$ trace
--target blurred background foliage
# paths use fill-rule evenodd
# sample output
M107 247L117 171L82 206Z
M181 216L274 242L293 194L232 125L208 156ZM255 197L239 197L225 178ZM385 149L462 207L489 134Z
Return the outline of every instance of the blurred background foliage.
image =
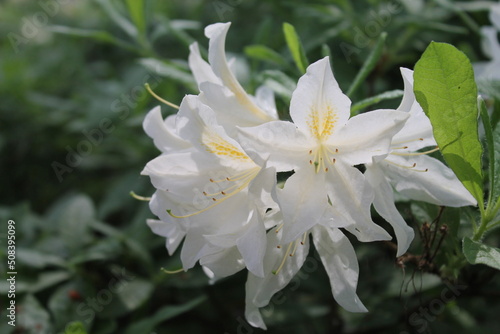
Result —
M0 3L0 83L1 219L3 227L10 218L16 221L17 255L17 327L6 325L7 281L0 281L2 304L0 333L258 333L243 321L245 276L243 272L211 285L200 267L174 276L163 273L160 268L179 269L178 253L169 258L162 238L151 233L144 220L153 217L146 202L137 201L128 194L132 190L146 197L154 191L147 178L138 175L147 161L159 154L142 130L142 121L147 111L159 103L143 87L147 81L159 95L177 104L186 93L198 93L187 65L188 45L197 40L205 54L208 44L202 29L211 22L232 21L225 49L235 58L239 78L251 93L262 83L274 88L281 117L286 118L290 95L300 74L288 51L281 27L287 21L296 28L311 62L329 54L339 85L346 91L383 31L388 33L379 63L351 97L354 103L389 90L403 89L399 66L412 68L431 40L453 43L474 61L486 59L480 48L479 26L488 25L487 1L360 0L287 1L227 0L173 0L169 1L109 0L5 0ZM498 333L500 279L497 272L484 266L464 266L459 240L468 228L465 217L474 211L447 208L440 217L438 207L418 202L400 202L400 208L410 225L420 232L407 257L397 264L392 243L355 244L361 267L358 294L371 312L364 314L350 314L339 307L333 299L326 274L312 254L309 266L264 312L270 333L451 333ZM396 107L399 99L389 99L373 107ZM0 269L6 273L6 253L2 245ZM444 304L443 293L455 292L452 299ZM0 242L5 246L7 229L2 227ZM438 246L443 223L449 228ZM176 110L162 106L164 116ZM429 241L436 230L435 244Z

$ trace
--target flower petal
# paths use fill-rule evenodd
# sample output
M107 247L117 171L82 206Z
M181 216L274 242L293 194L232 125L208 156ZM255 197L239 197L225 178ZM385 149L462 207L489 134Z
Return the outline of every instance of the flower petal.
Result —
M333 207L342 214L342 217L350 220L352 223L344 227L361 241L365 242L383 240L390 240L391 236L382 228L373 222L371 218L370 208L374 198L373 191L370 186L365 180L364 175L356 168L337 162L334 167L328 172L326 182L328 194Z
M264 270L266 275L262 278L249 273L246 285L246 304L245 317L250 324L255 327L265 328L263 321L258 308L266 306L270 301L272 296L277 292L284 288L294 277L306 260L309 249L309 238L304 238L304 244L298 244L299 241L294 241L290 248L280 242L281 230L278 234L274 228L267 233L267 249L264 258ZM295 251L291 257L289 254L290 250L295 247Z
M350 312L366 312L368 311L359 298L356 293L356 289L359 275L359 268L355 251L347 237L338 229L331 229L320 226L316 226L312 231L313 241L327 273L329 277L333 295L338 304Z
M300 237L316 224L320 223L329 204L325 186L324 172L316 173L314 168L307 168L296 171L286 182L283 189L278 189L278 200L283 216L284 225L283 230L282 243L286 244Z
M198 45L195 41L195 43L191 44L189 48L190 49L190 53L188 58L189 66L198 85L198 88L204 82L210 82L221 85L222 83L220 79L213 71L211 67L201 56Z
M181 138L175 133L175 129L172 125L175 115L168 116L164 121L161 113L161 109L158 105L150 111L146 116L143 123L144 130L148 136L152 138L156 147L163 152L179 151L190 148L193 145Z
M300 166L305 165L310 158L308 154L309 150L313 147L314 143L291 122L279 121L272 121L253 128L238 128L240 141L239 141L245 150L259 153L264 152L270 156L266 157L261 155L262 159L267 160L267 166L276 168L278 172L295 170Z
M185 235L185 233L176 223L171 221L167 222L151 219L147 219L147 225L149 226L153 233L166 238L166 247L168 251L169 255L174 255L173 254L180 244Z
M414 237L414 232L412 228L408 226L396 207L392 188L377 164L370 164L366 166L365 178L371 185L374 191L375 196L373 204L376 210L386 221L390 223L394 230L397 240L397 244L398 248L396 256L398 257L404 254L410 245Z
M263 122L273 120L270 116L256 104L254 100L246 93L230 69L225 54L225 39L231 23L217 23L207 26L205 29L205 35L210 39L209 44L209 61L214 72L221 80L223 85L229 89L234 95L239 104L245 108L249 114L253 115L254 118L259 119ZM204 89L201 90L208 96L211 95Z
M454 207L458 207L472 205L477 205L477 201L473 197L456 177L452 170L436 159L425 155L419 156L404 157L391 155L381 163L384 168L384 173L389 179L394 188L403 195L414 200L418 200L428 202L433 204ZM399 166L409 166L406 168ZM411 167L415 164L415 167Z
M269 115L274 119L279 119L276 107L274 94L273 90L266 86L261 86L257 88L255 95L256 103Z
M299 79L296 90L293 92L290 104L290 114L293 121L297 127L311 136L318 139L323 138L327 138L339 128L344 125L349 117L351 101L347 96L343 94L338 84L333 75L330 65L328 56L308 66L306 74Z
M217 253L205 256L200 259L200 265L208 268L216 276L211 279L216 280L225 277L230 276L245 268L245 265L238 250L234 247L225 249Z
M403 126L408 117L408 114L400 111L388 110L375 110L358 115L350 119L345 126L341 128L329 138L328 143L330 150L336 152L337 156L349 165L354 165L371 162L373 156L382 156L388 153L392 138Z
M416 100L413 90L413 71L406 68L400 68L404 83L404 95L401 104L397 110L403 111L409 113L409 117L404 126L394 137L392 143L394 147L405 147L406 150L411 151L415 151L428 146L435 146L436 144L433 134L432 126L429 120Z

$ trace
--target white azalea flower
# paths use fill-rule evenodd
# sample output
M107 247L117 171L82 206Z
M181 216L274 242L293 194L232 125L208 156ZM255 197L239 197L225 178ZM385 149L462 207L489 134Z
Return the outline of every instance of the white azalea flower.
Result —
M332 72L327 57L309 66L305 75L299 79L297 88L293 93L290 108L291 119L295 122L275 121L251 128L240 128L242 145L257 152L265 152L269 154L268 164L280 171L296 171L285 183L283 191L279 192L279 202L283 215L284 227L281 242L286 245L304 236L310 229L319 224L332 227L345 227L362 241L386 240L391 238L386 231L371 221L370 208L373 198L373 192L365 180L363 175L354 165L371 162L372 157L387 154L392 136L400 130L408 115L402 112L393 110L379 110L361 114L350 119L350 99L341 92Z
M216 112L218 121L231 136L235 126L253 126L278 119L273 92L269 89L264 87L258 88L256 98L246 93L231 70L225 56L225 39L231 23L216 23L206 27L205 34L209 39L209 64L202 58L197 44L195 43L190 46L189 64L201 92L200 99Z
M150 221L149 224L154 232L172 239L167 246L171 254L185 235L181 254L184 270L193 267L198 260L220 277L233 273L243 267L241 259L249 270L259 277L263 275L263 257L266 247L264 218L268 210L277 208L272 195L275 185L275 169L261 168L266 163L257 164L245 153L237 142L228 136L222 127L217 124L214 112L195 96L186 96L182 102L175 124L175 130L164 131L163 126L157 126L161 129L154 133L152 125L147 126L159 147L164 147L160 139L168 133L192 144L192 147L164 154L149 162L142 173L150 176L151 181L157 190L150 203L151 209L164 223ZM159 116L153 112L150 118Z
M431 123L416 100L413 91L413 71L402 67L401 72L404 80L405 90L402 102L398 109L407 112L409 117L404 126L393 138L391 144L391 152L384 160L374 158L372 163L366 164L365 178L372 185L375 195L374 206L378 213L393 226L398 243L397 257L403 255L409 246L414 236L414 231L407 225L394 204L393 188L403 195L411 199L423 201L438 205L457 207L471 205L476 205L476 201L457 178L452 170L438 160L426 155L437 150L436 143L433 135ZM428 151L422 152L417 151L430 146L434 147Z

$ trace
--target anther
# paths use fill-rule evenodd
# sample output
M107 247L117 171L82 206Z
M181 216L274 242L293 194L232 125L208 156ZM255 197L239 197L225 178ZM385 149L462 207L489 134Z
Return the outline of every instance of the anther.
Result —
M214 202L218 200L216 198L212 198L212 199Z
M313 163L312 160L309 160L309 162L312 166Z
M337 154L339 152L338 148L336 148L335 151Z
M207 194L204 190L203 193L203 195L207 196Z
M211 183L216 182L211 178L210 178L210 182L213 182Z
M332 163L336 163L336 159L334 158L333 157Z
M325 172L328 172L329 169L327 168L329 167L325 168Z
M281 245L277 245L277 248L280 249L281 249Z
M310 149L309 154L312 154L312 150L311 151Z
M225 195L227 194L223 191L221 191L222 196L223 195Z

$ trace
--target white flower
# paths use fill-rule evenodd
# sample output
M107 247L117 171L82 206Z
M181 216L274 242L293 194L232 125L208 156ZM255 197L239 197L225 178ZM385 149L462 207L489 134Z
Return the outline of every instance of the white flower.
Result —
M295 172L285 183L283 191L279 191L279 201L284 223L282 243L287 244L296 240L316 225L321 224L332 227L345 227L362 241L385 240L390 239L389 234L371 221L370 208L373 198L373 193L362 174L354 165L371 162L372 157L387 154L392 136L401 129L407 117L406 113L393 110L379 110L361 114L350 119L350 99L341 92L330 68L328 57L309 66L305 75L299 79L297 88L293 93L290 108L291 119L295 122L275 121L251 128L240 128L242 147L258 152L265 152L269 154L268 165L276 168L278 172L294 170Z
M250 272L246 287L246 318L254 326L266 328L258 309L268 304L273 294L288 284L304 263L309 249L309 235L312 235L314 243L330 279L333 296L341 306L352 312L363 312L367 310L356 294L358 275L358 264L352 245L338 227L342 227L354 234L362 241L387 240L391 236L371 220L370 207L374 197L373 192L363 175L354 165L370 162L374 156L383 156L388 153L392 136L401 129L408 115L402 112L393 110L377 110L350 118L350 100L341 91L331 71L327 57L309 66L305 75L300 79L292 97L290 108L293 123L281 121L269 122L253 128L240 128L242 145L247 149L269 153L268 164L280 171L295 170L293 174L277 192L282 219L267 235L267 250L264 259L264 277L257 277Z
M378 213L391 224L394 229L398 242L397 256L404 255L414 236L414 231L407 225L394 204L393 188L403 195L411 199L423 201L438 205L457 207L469 205L476 205L476 201L456 177L452 170L438 160L426 155L437 150L436 143L433 135L431 123L416 100L413 91L413 71L402 67L401 72L404 80L405 90L402 102L398 109L407 112L409 117L404 126L393 138L391 144L391 152L384 160L374 158L372 163L366 164L365 178L372 185L375 195L374 206ZM428 151L422 152L417 151L430 146L434 147Z
M206 27L205 33L209 40L209 64L202 58L197 44L193 43L190 48L189 64L201 92L200 99L216 112L218 122L225 128L228 134L232 135L235 125L242 126L253 126L278 119L273 93L270 89L263 87L259 88L255 97L247 94L232 72L226 59L225 50L225 38L231 23L216 23Z
M254 162L235 140L229 137L221 126L217 124L214 112L195 96L185 96L175 121L175 130L166 131L162 125L154 137L158 147L164 147L160 139L168 133L182 139L181 143L191 143L191 147L163 154L147 164L142 174L149 175L153 184L157 190L150 203L151 209L163 222L152 221L148 222L154 232L172 239L166 246L171 254L185 235L185 239L181 253L181 259L185 270L193 267L198 260L212 270L216 276L221 277L231 274L245 266L258 277L263 275L263 256L266 248L264 216L271 214L277 207L272 197L275 186L275 169L263 168L265 161L259 165ZM147 125L148 131L152 133L153 125ZM148 120L158 116L153 112Z

